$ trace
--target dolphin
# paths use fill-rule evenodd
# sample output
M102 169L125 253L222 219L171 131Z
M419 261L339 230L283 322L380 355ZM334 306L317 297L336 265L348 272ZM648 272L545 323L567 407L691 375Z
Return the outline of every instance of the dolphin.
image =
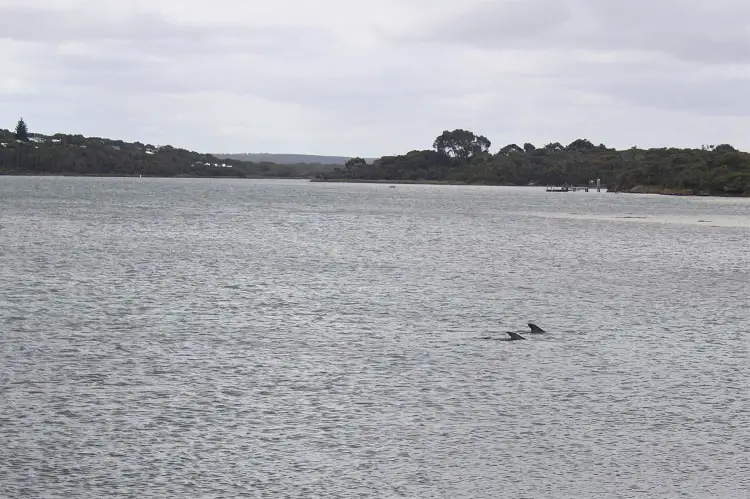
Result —
M504 341L525 340L525 338L519 334L514 332L506 331L505 333L510 336L507 338L500 338L493 336L483 336L479 339L491 340Z
M546 331L535 324L533 323L528 323L528 327L531 329L531 333L534 334L538 334L545 333Z
M506 335L507 334L511 337L505 341L521 340L525 340L527 338L525 338L519 334L514 332L506 331Z

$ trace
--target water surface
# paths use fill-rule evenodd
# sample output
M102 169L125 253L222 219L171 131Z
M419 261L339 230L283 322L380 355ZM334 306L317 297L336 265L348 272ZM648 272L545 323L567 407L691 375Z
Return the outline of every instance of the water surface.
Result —
M750 416L748 336L750 329L750 204L749 200L598 193L548 193L538 188L343 184L249 180L0 177L0 495L4 497L357 497L470 498L744 497L750 485ZM514 342L480 339L524 328L532 320L549 333Z

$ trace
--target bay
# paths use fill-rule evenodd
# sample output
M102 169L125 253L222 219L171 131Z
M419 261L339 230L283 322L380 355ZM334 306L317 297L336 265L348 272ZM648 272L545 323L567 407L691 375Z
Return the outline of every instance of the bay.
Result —
M0 178L0 497L21 497L514 497L742 497L750 487L750 416L748 336L750 332L750 199L598 193L546 193L543 188L316 183L294 180L20 177ZM497 341L505 331L520 331L528 341ZM547 334L528 335L527 321L541 325Z

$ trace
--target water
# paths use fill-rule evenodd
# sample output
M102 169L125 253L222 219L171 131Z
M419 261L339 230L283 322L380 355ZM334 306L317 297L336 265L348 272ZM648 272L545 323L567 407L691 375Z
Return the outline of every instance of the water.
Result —
M750 319L750 200L595 193L545 193L544 189L405 185L354 185L280 181L0 177L0 496L4 498L211 497L536 498L671 497L744 498L750 488L750 376L748 338ZM524 328L532 320L549 332L513 342L480 339Z

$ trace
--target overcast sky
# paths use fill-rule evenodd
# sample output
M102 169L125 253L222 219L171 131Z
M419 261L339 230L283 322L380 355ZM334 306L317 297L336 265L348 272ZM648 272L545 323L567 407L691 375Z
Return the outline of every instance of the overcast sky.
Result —
M23 2L0 0L0 128L12 129L22 115L33 133L62 132L172 145L202 152L265 152L379 156L429 148L442 129L466 128L490 138L493 152L509 143L567 143L581 137L613 147L690 146L725 143L750 151L750 1L741 0L380 0L371 3L348 0L27 0Z

